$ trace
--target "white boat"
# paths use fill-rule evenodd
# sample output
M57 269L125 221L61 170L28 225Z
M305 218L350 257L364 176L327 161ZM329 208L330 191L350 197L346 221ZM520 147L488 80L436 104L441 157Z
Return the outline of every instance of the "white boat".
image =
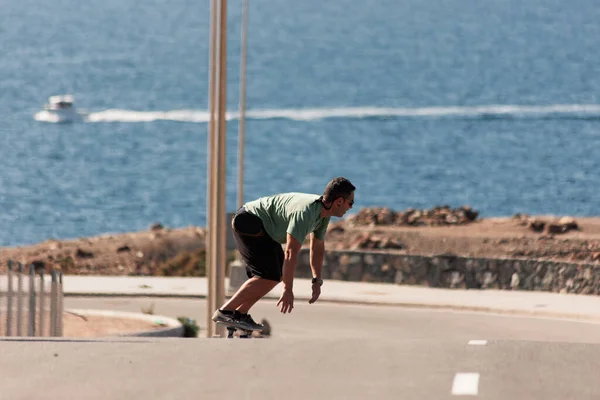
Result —
M35 119L39 121L58 123L74 122L82 120L85 115L85 113L78 112L75 107L73 95L68 94L66 95L60 95L50 96L47 103L44 105L44 109L35 115Z

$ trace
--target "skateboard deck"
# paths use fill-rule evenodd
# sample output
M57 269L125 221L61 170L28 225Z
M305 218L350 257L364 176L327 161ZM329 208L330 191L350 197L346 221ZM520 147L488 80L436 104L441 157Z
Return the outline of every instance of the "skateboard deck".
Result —
M242 328L234 324L225 323L220 321L215 323L218 325L224 325L228 331L227 338L232 338L236 337L236 333L238 338L250 338L257 337L261 338L270 336L271 329L269 324L264 318L261 322L263 326L263 328L259 330L250 330Z

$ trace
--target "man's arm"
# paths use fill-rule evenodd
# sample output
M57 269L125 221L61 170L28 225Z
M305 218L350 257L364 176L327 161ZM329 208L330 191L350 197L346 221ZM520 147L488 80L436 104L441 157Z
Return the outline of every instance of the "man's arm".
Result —
M310 241L310 263L313 277L318 279L316 282L312 283L312 296L310 300L309 299L309 304L316 302L320 295L321 291L321 287L322 279L321 281L322 268L324 257L324 241L317 238L313 232Z
M301 247L301 243L288 233L287 238L282 274L283 286L283 292L277 304L283 314L284 313L291 312L293 308L294 295L293 294L293 284L295 268L297 263L297 258Z
M298 255L301 248L301 243L288 233L287 238L282 274L284 290L293 290L293 284L294 274L297 262Z
M313 277L317 278L321 278L323 261L324 257L325 248L324 241L316 238L314 234L311 234L310 239L310 264L312 272Z

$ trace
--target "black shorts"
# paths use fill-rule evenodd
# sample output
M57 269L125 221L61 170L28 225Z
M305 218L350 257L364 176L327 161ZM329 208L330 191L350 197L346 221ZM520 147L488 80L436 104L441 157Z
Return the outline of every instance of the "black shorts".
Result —
M233 235L238 249L245 264L247 274L249 278L256 276L262 278L279 282L282 277L282 270L284 258L284 253L281 244L272 239L266 232L260 218L248 212L242 207L237 212L232 221Z

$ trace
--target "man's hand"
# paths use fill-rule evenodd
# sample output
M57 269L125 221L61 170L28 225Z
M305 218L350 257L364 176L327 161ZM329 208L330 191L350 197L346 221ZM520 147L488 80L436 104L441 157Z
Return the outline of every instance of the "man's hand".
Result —
M309 299L309 304L316 302L320 295L321 291L321 287L318 282L316 282L312 284L312 296L310 300Z
M294 295L292 291L290 290L284 290L278 302L277 301L277 305L280 309L281 313L285 314L286 313L291 313L292 309L293 309Z

